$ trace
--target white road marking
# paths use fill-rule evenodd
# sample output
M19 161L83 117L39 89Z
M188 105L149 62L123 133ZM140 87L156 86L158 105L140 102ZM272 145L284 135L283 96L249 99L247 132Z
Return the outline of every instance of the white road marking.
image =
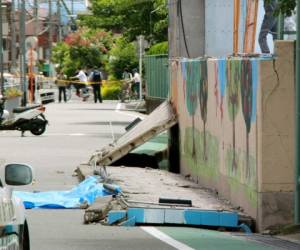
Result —
M122 111L120 110L122 106L122 103L118 103L115 109L115 112L118 113L132 117L136 118L138 117L143 120L144 118L144 116L134 113L130 113L125 111Z
M141 227L141 229L169 245L170 245L177 249L184 250L194 250L194 249L172 238L164 233L160 231L154 227Z

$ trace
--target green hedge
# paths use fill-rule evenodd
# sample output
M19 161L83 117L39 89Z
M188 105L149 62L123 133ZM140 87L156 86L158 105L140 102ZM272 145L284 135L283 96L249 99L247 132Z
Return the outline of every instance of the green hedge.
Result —
M118 100L120 95L121 89L121 81L104 81L102 87L102 96L104 100Z

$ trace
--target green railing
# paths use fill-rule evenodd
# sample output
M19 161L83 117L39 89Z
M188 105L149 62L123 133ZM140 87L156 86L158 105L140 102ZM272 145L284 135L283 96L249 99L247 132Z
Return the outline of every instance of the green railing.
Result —
M148 55L144 57L145 72L146 96L149 98L165 99L168 97L169 91L169 83L168 60L168 55Z

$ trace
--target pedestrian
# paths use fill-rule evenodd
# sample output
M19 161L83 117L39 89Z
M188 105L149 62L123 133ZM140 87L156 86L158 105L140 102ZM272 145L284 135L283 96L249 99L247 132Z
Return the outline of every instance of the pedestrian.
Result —
M128 68L125 68L123 73L122 76L122 83L121 98L121 102L124 102L126 97L129 97L131 92L131 83L133 79L132 75L129 71Z
M35 102L35 94L36 90L35 81L35 76L33 74L29 74L28 81L29 98L29 99L31 103Z
M62 99L62 94L63 96L64 102L67 102L66 93L66 76L61 72L59 72L57 76L56 83L56 84L58 87L59 92L58 95L59 103L60 103Z
M82 69L74 76L70 79L77 78L79 79L79 83L76 88L76 95L79 96L80 96L80 89L82 89L82 93L83 101L87 101L86 100L88 97L88 90L87 86L88 80L87 76L84 70Z
M133 82L132 86L132 90L134 94L136 97L137 98L138 98L140 91L140 85L141 79L140 75L137 70L138 69L133 69L133 75L132 82Z
M125 68L123 74L122 75L122 79L125 81L131 81L132 79L132 74L129 72L128 68Z
M102 102L101 88L102 82L102 75L101 71L96 68L98 67L94 67L90 74L88 78L89 82L91 82L91 83L93 90L94 97L94 101L96 104L98 100L101 104Z
M263 21L261 27L259 35L259 39L258 39L262 54L263 53L269 54L270 50L267 41L267 36L269 33L273 35L273 40L277 40L277 19L278 19L274 14L274 12L277 7L277 1L275 0L272 0L268 1L264 1L264 7L265 13Z

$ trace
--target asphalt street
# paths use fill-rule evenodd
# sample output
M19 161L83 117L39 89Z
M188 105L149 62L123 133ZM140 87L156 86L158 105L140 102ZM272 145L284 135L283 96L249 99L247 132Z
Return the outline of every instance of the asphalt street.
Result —
M50 123L45 133L41 136L34 136L29 132L25 132L25 137L21 137L21 133L17 131L0 131L0 140L1 146L0 159L5 159L6 163L18 162L30 164L34 168L35 176L35 184L17 189L19 190L44 191L69 190L78 182L77 178L72 176L74 169L81 163L87 162L90 156L94 151L111 142L113 137L117 138L125 132L125 126L135 119L135 115L129 112L116 112L117 102L107 102L101 103L83 102L75 98L67 103L53 103L46 105L46 116ZM104 227L99 224L91 225L83 225L83 218L84 211L79 209L59 210L34 209L26 210L31 238L31 246L33 250L41 250L94 249L173 249L172 247L155 238L139 228Z

